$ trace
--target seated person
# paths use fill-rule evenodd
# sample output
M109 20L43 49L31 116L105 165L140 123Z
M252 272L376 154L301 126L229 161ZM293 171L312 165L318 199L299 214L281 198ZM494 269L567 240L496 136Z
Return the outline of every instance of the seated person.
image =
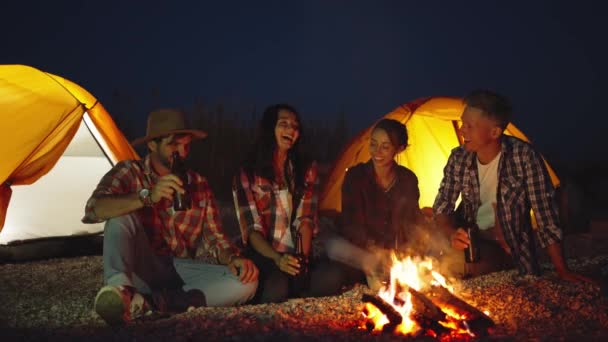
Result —
M149 116L146 136L136 140L133 144L146 143L150 153L142 160L130 160L119 162L103 177L87 202L83 222L92 223L105 221L103 251L104 285L95 298L95 311L109 324L121 324L140 318L151 312L165 312L184 311L190 306L226 306L244 303L253 297L257 286L257 268L251 261L239 255L239 250L230 244L222 232L218 212L213 194L205 178L190 169L186 170L187 179L183 180L170 171L175 158L184 158L189 154L191 140L207 136L204 132L187 128L183 113L177 110L165 109L152 112ZM175 212L172 199L175 192L183 194L187 191L191 199L191 208Z
M511 105L505 97L487 90L473 91L464 99L465 107L461 118L462 124L460 131L465 144L452 150L444 170L444 175L433 209L438 228L448 237L451 246L442 264L455 276L475 276L515 266L521 274L540 274L540 268L535 247L535 239L547 251L560 278L572 281L591 281L586 278L569 270L564 260L561 246L562 236L555 199L555 192L542 157L530 144L504 133L511 117ZM465 264L463 249L469 246L470 241L463 227L462 223L475 224L480 228L480 262ZM459 196L461 197L461 224L453 219L455 204ZM530 212L532 208L539 226L535 231L532 227Z
M289 105L277 104L266 109L259 125L258 136L249 158L241 168L233 183L233 196L242 236L242 242L249 247L249 255L260 270L260 284L254 303L280 302L295 296L319 296L336 294L341 286L335 280L332 263L324 261L312 261L308 268L308 261L311 257L312 240L317 230L317 201L318 181L316 163L306 163L299 152L300 138L302 131L300 117L296 110ZM307 274L309 268L308 284L296 285L296 280ZM296 251L304 256L300 260L294 256ZM301 250L297 251L298 242L301 242Z
M342 211L339 237L329 237L326 242L327 254L333 259L345 263L359 271L351 270L346 276L345 283L351 282L363 276L362 271L368 275L368 285L374 288L378 287L374 273L379 271L381 261L386 258L387 252L394 251L409 254L423 254L425 246L421 245L420 239L425 229L419 229L425 220L419 207L419 193L417 177L412 171L396 163L395 156L406 149L408 140L406 127L398 121L390 119L383 119L376 124L372 131L369 149L371 157L369 161L350 167L346 173L342 187Z

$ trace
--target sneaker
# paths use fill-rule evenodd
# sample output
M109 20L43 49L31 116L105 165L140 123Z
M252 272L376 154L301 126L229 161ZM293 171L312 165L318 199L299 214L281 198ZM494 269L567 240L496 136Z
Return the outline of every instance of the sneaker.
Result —
M94 308L98 315L109 325L120 325L143 317L151 313L151 307L144 297L132 287L128 286L105 286L99 290L95 300Z
M172 313L178 313L187 311L192 308L196 308L206 306L206 300L202 291L195 289L185 291L181 289L166 289L161 291L157 291L152 294L152 302L154 303L155 309L161 312Z

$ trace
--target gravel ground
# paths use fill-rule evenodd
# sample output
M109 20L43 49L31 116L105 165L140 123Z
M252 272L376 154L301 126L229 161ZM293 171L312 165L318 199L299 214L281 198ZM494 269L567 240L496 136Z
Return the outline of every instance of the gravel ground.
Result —
M368 290L366 286L358 285L339 296L313 299L294 299L282 304L250 305L233 308L201 308L164 319L139 323L119 328L109 328L92 310L94 296L102 284L102 264L100 255L73 258L0 265L0 318L1 340L62 340L112 341L217 340L247 341L290 340L371 340L376 341L409 339L392 335L370 334L362 328L361 295ZM608 307L606 299L602 299L598 287L588 284L573 284L560 281L550 269L540 277L517 277L515 271L500 272L455 284L461 297L482 310L487 310L498 325L490 338L502 340L608 340ZM608 263L608 253L598 256L573 259L569 261L571 268L589 275L598 275L599 267Z

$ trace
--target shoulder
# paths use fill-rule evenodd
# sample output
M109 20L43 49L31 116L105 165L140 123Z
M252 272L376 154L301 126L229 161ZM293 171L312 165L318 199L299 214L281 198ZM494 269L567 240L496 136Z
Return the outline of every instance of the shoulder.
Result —
M360 163L348 168L346 171L346 175L348 175L352 177L364 175L368 166L367 163Z
M540 156L538 152L531 143L527 142L515 137L511 136L504 136L503 141L503 146L507 148L511 152L510 154L513 158L520 159L539 158Z
M534 150L534 147L530 143L513 136L506 136L506 134L503 138L503 142L509 147L514 150L530 151Z
M404 166L400 165L398 165L396 170L397 170L398 177L402 178L403 179L416 180L417 182L417 177L413 171Z
M462 146L458 146L454 148L451 151L449 158L451 160L463 160L472 155L474 153L469 152Z
M114 175L119 176L127 174L140 174L144 172L144 164L143 160L124 160L118 162L110 171L109 173Z
M114 169L125 169L142 168L144 163L143 164L143 160L122 160L117 163L114 167Z

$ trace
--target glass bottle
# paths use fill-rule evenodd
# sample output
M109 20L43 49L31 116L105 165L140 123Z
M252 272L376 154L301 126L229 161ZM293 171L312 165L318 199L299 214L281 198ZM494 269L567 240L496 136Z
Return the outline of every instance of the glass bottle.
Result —
M464 249L465 261L467 263L475 263L480 261L479 238L479 228L476 223L469 222L464 228L467 233L470 242L468 247Z
M171 173L175 175L181 179L185 193L182 194L177 191L174 192L173 197L173 209L176 211L183 211L191 208L191 201L187 186L188 180L188 176L187 171L185 165L178 152L174 151L172 156L173 162L172 161Z
M309 262L308 257L304 254L303 249L303 245L302 238L300 232L296 232L296 243L294 256L298 259L300 267L299 272L291 277L290 281L290 285L292 294L298 296L303 294L308 289L309 285Z

